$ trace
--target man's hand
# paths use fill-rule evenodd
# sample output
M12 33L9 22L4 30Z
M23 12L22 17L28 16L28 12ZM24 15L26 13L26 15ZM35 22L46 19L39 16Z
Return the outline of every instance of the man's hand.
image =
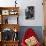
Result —
M36 45L38 41L37 40L34 36L31 37L25 40L25 42L27 45L28 46L32 46Z

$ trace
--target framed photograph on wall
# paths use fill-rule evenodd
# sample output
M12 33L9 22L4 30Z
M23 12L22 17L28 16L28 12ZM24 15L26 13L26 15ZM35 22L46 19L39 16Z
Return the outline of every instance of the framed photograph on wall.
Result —
M9 10L2 10L2 15L9 15Z
M25 15L26 19L34 19L34 6L28 6L25 10Z
M8 24L17 24L18 22L18 17L16 16L10 16L8 19Z

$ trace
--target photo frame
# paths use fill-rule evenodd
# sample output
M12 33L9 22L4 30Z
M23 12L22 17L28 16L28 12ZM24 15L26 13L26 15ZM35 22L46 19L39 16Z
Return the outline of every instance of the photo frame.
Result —
M1 37L3 41L7 41L11 40L15 41L13 40L18 40L18 32L14 32L13 30L9 28L4 28L6 29L3 29Z
M3 18L2 21L3 19L2 23L5 24L17 24L18 22L18 18L19 17L15 16L11 15L13 16L8 17L10 16L3 16Z
M18 22L18 17L16 16L12 16L8 18L8 24L17 24Z
M10 10L9 13L11 15L17 15L19 13L15 10Z
M2 35L2 40L5 41L12 40L12 35L13 33L11 29L9 28L5 28L4 30L3 28Z
M28 19L34 19L34 6L28 6L25 10L25 18Z
M3 16L2 23L4 24L8 24L8 16Z
M2 15L9 15L9 10L2 10Z

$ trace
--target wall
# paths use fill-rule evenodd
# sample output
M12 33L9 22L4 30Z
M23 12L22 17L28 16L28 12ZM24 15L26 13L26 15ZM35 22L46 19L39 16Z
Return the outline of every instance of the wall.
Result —
M22 1L19 1L21 3L21 8L20 7L21 11L20 12L21 14L20 14L20 18L19 19L20 20L20 23L22 26L42 26L43 25L43 11L42 11L43 6L42 6L42 0L30 0L30 1L26 0L25 1L22 0ZM35 7L35 19L34 20L25 20L25 12L24 12L27 6L32 6L33 5ZM21 18L21 20L20 19Z
M17 1L18 4L16 5L20 7L19 14L20 15L19 20L19 24L22 26L43 26L43 11L42 0L29 0L31 1L27 0L20 0L22 1L18 0ZM25 10L27 6L34 6L35 8L35 15L34 13L35 19L33 20L34 19L26 20L25 17ZM3 6L1 7L6 6L4 7L10 6L14 6L15 5L14 1L16 0L8 0L10 1L6 0L0 0L0 6Z

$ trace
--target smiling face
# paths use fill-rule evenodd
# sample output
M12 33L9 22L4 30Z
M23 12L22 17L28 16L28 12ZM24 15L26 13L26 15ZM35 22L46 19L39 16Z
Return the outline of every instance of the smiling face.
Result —
M37 40L34 36L31 37L25 40L25 43L29 46L36 45L38 41Z

